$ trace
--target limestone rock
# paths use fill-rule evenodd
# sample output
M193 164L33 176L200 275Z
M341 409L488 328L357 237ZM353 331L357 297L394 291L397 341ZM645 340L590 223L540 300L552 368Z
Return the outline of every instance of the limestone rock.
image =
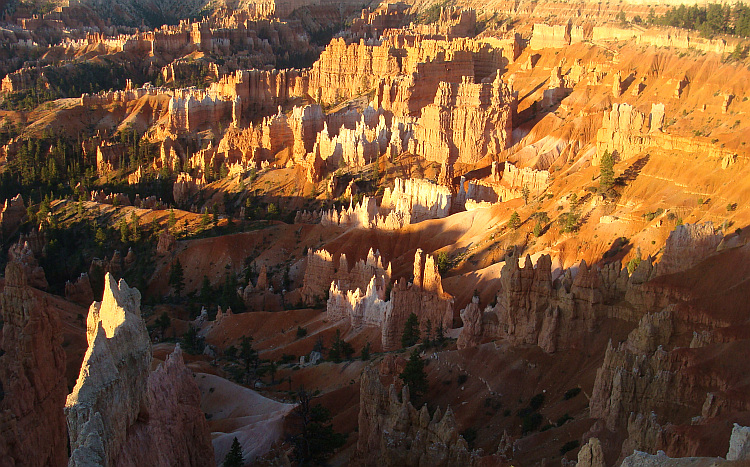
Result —
M728 461L743 460L750 460L750 428L741 426L735 423L731 435L729 449L726 458Z
M29 286L40 289L47 289L48 283L43 268L39 265L29 242L22 239L20 241L9 248L8 255L9 261L16 263L24 269L24 274Z
M357 444L356 461L358 465L391 465L412 466L433 465L437 467L458 465L467 466L477 465L477 458L475 453L470 452L464 439L459 435L451 408L446 409L444 415L438 408L431 420L425 406L418 412L412 405L409 399L408 386L403 389L400 403L393 385L388 390L382 385L378 371L374 366L368 366L362 373L360 389L359 435Z
M95 465L125 466L177 464L200 466L213 464L213 454L207 424L200 410L200 395L191 373L184 365L179 347L156 371L150 373L152 357L149 336L140 313L140 294L137 289L128 287L124 280L117 282L109 272L105 278L103 301L92 303L87 320L87 338L89 347L85 355L78 380L65 405L71 448L69 467Z
M458 349L476 346L482 341L483 335L482 323L483 315L481 308L479 306L479 297L474 296L471 302L460 312L460 316L463 323L463 328L457 341L457 345Z
M159 235L157 246L157 254L163 255L167 254L175 248L176 244L176 240L175 236L170 233L168 229L164 229Z
M122 279L118 284L110 273L105 276L105 288L102 302L94 302L91 306L87 320L87 340L89 344L77 383L67 400L66 407L71 448L70 466L87 465L86 450L78 450L92 442L91 438L100 438L106 465L114 465L118 454L125 444L128 428L133 425L141 412L147 413L144 388L146 387L152 357L149 337L140 314L140 294L137 289L130 288ZM99 414L102 429L92 430L98 424L95 420L95 414ZM87 431L92 431L89 436L83 437Z
M149 375L145 402L148 409L148 419L144 422L139 420L129 429L127 438L118 456L117 465L123 467L136 467L144 465L179 465L200 467L213 465L214 455L208 424L200 407L201 396L191 371L185 366L180 348L178 344L172 354Z
M664 275L683 271L693 266L715 252L723 237L721 233L715 231L712 223L709 221L702 224L685 224L677 226L670 234L666 241L665 250L661 260L658 265L658 275Z
M82 273L80 277L74 282L67 281L65 285L65 295L66 299L82 306L90 306L94 301L93 290L87 273Z
M50 466L57 467L64 466L67 460L66 449L67 440L63 408L67 389L65 378L65 354L62 347L61 325L57 312L42 299L36 298L29 286L24 267L12 261L6 266L4 291L1 296L3 326L0 347L0 465Z
M7 239L15 233L26 215L26 210L22 196L19 194L12 198L6 200L0 212L0 232L2 233L3 239Z
M589 438L588 442L581 448L578 454L578 460L577 467L606 467L604 456L602 449L601 444L597 438Z

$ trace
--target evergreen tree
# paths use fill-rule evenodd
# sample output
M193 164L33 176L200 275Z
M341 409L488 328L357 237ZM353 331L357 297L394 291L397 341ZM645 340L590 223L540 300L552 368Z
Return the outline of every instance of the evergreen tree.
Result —
M514 211L511 216L509 220L507 225L508 227L509 228L514 230L520 227L521 222L519 214L515 211Z
M366 361L369 360L370 356L370 349L371 345L369 341L368 341L362 349L361 351L361 355L360 357L362 361Z
M407 319L404 328L402 335L401 343L403 348L407 348L412 346L416 344L419 340L420 336L419 327L419 320L415 313L411 313Z
M174 209L170 209L169 213L168 222L168 226L170 230L173 230L176 224L176 218L175 214Z
M408 361L405 366L403 371L399 376L408 387L409 385L410 393L413 397L418 398L426 393L428 389L428 383L425 371L424 370L425 363L419 355L418 351L415 348L412 352Z
M120 220L119 224L120 238L122 243L127 243L130 235L130 230L128 225L124 218Z
M206 303L210 301L213 294L213 289L207 276L204 274L200 294L200 298L202 302Z
M161 337L164 338L164 334L171 324L171 320L167 312L163 312L161 316L154 322L159 328L161 332Z
M614 159L607 149L600 162L600 174L599 185L601 193L605 193L612 189L614 185L614 172L613 168L614 164Z
M225 457L222 464L223 467L241 467L244 463L241 446L237 438L235 436L230 450Z
M240 349L239 356L245 364L245 371L249 372L251 365L256 366L259 362L258 353L252 346L253 338L249 336L243 336L240 343Z
M177 295L180 296L182 291L184 287L184 271L179 259L176 259L172 266L170 273L169 281L169 285L173 287Z

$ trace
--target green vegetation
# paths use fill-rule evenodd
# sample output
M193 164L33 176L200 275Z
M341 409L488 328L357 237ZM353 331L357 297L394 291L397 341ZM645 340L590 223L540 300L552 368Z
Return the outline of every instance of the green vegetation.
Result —
M412 312L407 319L404 328L402 335L401 342L403 348L407 348L412 346L418 343L420 337L419 322L417 315Z
M337 449L345 444L346 435L334 431L331 425L332 418L329 410L319 404L311 407L311 395L302 387L297 394L298 404L293 413L298 424L298 433L290 438L294 448L292 458L299 465L323 465L328 457Z
M341 362L343 356L346 360L350 360L354 353L354 349L352 345L341 338L341 334L339 328L336 331L335 337L328 354L328 359L332 361L337 363Z
M178 297L180 296L182 291L184 287L184 271L179 259L176 259L171 268L170 273L169 280L169 284L175 291Z
M111 89L124 89L126 85L126 80L130 75L123 65L101 56L101 63L87 62L74 63L59 67L51 66L44 67L33 88L7 95L0 104L0 109L7 110L27 111L32 110L42 103L53 100L63 98L79 97L85 93L93 94ZM135 80L145 82L145 79Z
M230 450L225 457L222 464L223 467L241 467L244 463L241 446L238 440L235 436L234 438Z
M599 188L600 193L604 194L610 191L614 185L614 158L607 149L605 151L600 162L600 169Z
M431 24L436 22L440 19L440 15L441 9L449 5L450 4L449 0L445 0L434 4L417 15L416 24Z
M564 396L563 397L564 400L569 400L575 397L581 393L581 388L579 387L574 387L576 388L572 388L565 392Z
M734 5L725 5L713 3L703 6L694 5L690 6L682 5L670 8L664 15L654 18L653 22L658 25L676 27L699 31L703 37L711 37L717 34L732 34L744 37L750 37L750 7L741 2Z
M520 227L521 223L520 216L515 210L511 215L506 226L510 229L514 230Z
M411 396L416 400L417 400L428 391L428 383L425 371L424 370L425 364L424 360L420 357L418 350L414 349L411 354L409 359L406 364L403 371L399 376L405 384L409 386Z

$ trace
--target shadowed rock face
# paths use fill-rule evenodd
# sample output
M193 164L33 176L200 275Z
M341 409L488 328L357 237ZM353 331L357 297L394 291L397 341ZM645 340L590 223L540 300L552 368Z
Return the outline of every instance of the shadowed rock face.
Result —
M459 436L453 413L449 407L443 415L438 407L431 419L426 406L417 412L409 400L408 386L402 390L401 403L393 385L387 390L381 383L378 371L373 365L364 370L361 380L359 423L359 436L357 446L357 461L358 465L441 466L474 466L477 458L470 452L464 439Z
M66 462L66 435L63 408L67 390L65 380L65 355L63 351L59 317L55 311L33 295L23 265L11 261L5 271L5 287L1 296L3 325L0 347L0 465L53 466L63 466Z
M137 289L128 287L124 280L117 282L109 272L105 279L105 288L102 302L92 303L87 321L87 337L89 344L76 386L68 397L65 410L67 416L71 448L70 466L101 465L162 465L173 462L182 465L212 465L213 455L207 425L200 409L200 395L191 375L184 365L179 348L153 373L149 374L152 358L149 337L143 320L140 315L140 294Z

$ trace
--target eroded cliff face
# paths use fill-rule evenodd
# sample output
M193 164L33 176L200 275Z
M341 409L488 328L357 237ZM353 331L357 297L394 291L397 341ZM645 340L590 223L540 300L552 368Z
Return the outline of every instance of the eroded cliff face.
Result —
M466 441L459 435L452 410L448 407L443 415L439 407L431 418L425 404L419 412L411 404L407 385L402 389L400 402L396 389L392 384L388 390L381 383L378 370L373 366L368 366L362 373L360 385L359 435L357 444L356 465L422 466L431 465L442 467L461 465L466 466L477 465L477 456L469 450Z
M512 256L507 257L501 272L501 286L497 296L497 305L482 310L474 301L461 311L464 328L459 339L460 348L476 345L484 338L503 338L516 345L525 344L534 344L551 353L560 350L583 348L590 333L596 328L598 321L606 317L619 315L619 309L605 306L618 298L623 299L630 278L617 262L602 268L588 267L585 262L581 263L574 278L569 270L553 281L551 258L547 255L541 255L535 266L527 255L523 268L519 266L519 258ZM642 273L647 277L651 274L650 270Z
M32 292L23 266L15 262L9 262L5 272L5 286L1 296L3 325L0 346L0 465L54 466L63 466L67 463L65 416L63 410L67 388L65 377L65 355L62 345L61 324L56 311Z
M140 293L122 280L118 283L110 273L106 274L103 301L92 303L87 320L87 339L89 343L78 380L65 405L71 448L70 466L101 465L157 465L168 460L178 459L182 465L211 465L213 458L206 422L200 411L200 398L197 388L183 362L179 349L155 372L150 374L152 357L149 336L140 313Z
M394 284L389 296L385 296L390 282L390 265L386 272L382 267L355 268L349 277L332 281L330 288L326 311L328 319L334 321L348 319L355 330L360 330L367 326L374 326L380 329L383 348L387 350L399 349L401 336L406 320L413 312L424 327L429 319L433 330L440 326L444 329L453 328L453 299L443 291L440 276L433 257L417 249L414 265L414 281L409 285L403 278ZM368 278L366 283L362 284L362 278ZM368 260L365 266L373 263Z

